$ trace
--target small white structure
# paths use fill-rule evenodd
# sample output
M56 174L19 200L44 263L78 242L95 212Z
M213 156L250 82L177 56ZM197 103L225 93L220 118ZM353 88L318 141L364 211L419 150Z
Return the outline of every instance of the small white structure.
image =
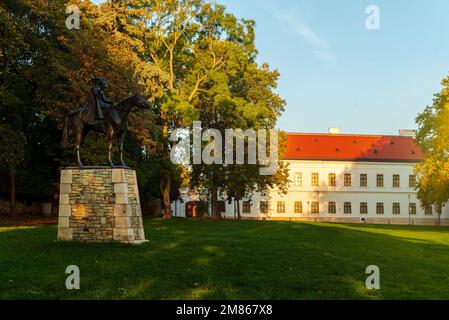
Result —
M281 195L275 190L269 190L264 194L256 194L240 203L241 219L293 220L392 224L420 224L433 225L438 223L438 214L431 208L422 208L416 197L416 181L414 170L416 163L423 159L423 155L414 141L414 131L402 130L398 136L358 135L339 134L340 130L332 129L329 134L303 134L289 133L284 161L290 162L289 170L291 183L287 195ZM180 217L195 216L195 210L198 198L190 194L188 190L182 190L182 201L173 202L173 215ZM221 204L223 217L232 219L236 217L234 202L228 202L223 200ZM446 205L441 216L441 224L449 225L449 211Z

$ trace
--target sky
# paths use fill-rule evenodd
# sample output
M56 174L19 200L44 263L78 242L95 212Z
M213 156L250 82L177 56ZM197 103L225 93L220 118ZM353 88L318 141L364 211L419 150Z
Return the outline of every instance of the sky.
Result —
M281 0L217 0L227 7L228 11L240 18L256 20L256 45L259 52L258 62L266 62L280 73L279 85L276 90L287 102L286 110L279 120L278 128L290 132L327 132L329 127L340 127L343 133L382 134L397 134L399 128L416 129L415 118L426 106L432 103L433 95L441 90L441 80L449 74L449 1L445 0ZM379 7L380 29L367 29L365 23L370 14L365 13L369 4Z

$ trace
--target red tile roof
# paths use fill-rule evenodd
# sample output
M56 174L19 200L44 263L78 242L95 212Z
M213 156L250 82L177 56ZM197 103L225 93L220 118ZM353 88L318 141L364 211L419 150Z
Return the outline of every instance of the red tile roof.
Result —
M422 160L424 156L420 149L415 143L413 137L395 136L358 135L336 134L303 134L287 133L287 146L285 156L285 160L317 160L340 161L393 162L418 162Z

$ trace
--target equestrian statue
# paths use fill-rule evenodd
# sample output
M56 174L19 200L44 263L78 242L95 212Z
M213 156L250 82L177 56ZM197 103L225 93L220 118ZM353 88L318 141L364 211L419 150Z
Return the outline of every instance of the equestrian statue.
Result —
M151 106L146 99L138 94L133 95L116 104L106 98L104 91L108 85L105 79L95 76L92 80L92 85L87 102L84 106L82 106L77 110L68 114L64 121L62 144L63 148L67 148L69 135L73 135L78 166L83 167L80 155L80 147L88 133L92 131L105 134L108 141L108 160L111 167L115 166L112 160L112 149L113 141L117 140L121 166L126 167L123 157L123 142L127 127L129 114L134 107L145 110L149 110Z

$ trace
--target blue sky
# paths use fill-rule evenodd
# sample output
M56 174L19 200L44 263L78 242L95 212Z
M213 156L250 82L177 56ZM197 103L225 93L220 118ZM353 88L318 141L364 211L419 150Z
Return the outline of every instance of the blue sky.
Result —
M417 1L395 0L381 1L337 0L275 0L222 0L229 11L240 17L251 18L257 21L256 37L261 61L267 62L281 73L278 91L288 104L285 112L279 121L279 127L285 131L312 132L326 132L328 127L340 127L346 133L371 133L396 134L398 128L416 128L414 118L426 105L432 102L433 94L441 89L441 81L449 72L449 1L443 0ZM380 30L365 29L366 7L372 3L380 8Z
M328 127L340 127L344 133L396 134L398 128L416 128L414 119L423 108L432 102L433 94L441 89L441 80L449 74L449 0L370 0L217 0L226 6L228 10L240 18L254 19L256 23L256 44L260 53L259 61L269 63L271 67L279 70L281 75L277 91L287 102L286 110L278 124L281 129L294 132L326 132ZM380 30L369 30L364 26L367 16L365 12L367 5L377 5L380 10Z

